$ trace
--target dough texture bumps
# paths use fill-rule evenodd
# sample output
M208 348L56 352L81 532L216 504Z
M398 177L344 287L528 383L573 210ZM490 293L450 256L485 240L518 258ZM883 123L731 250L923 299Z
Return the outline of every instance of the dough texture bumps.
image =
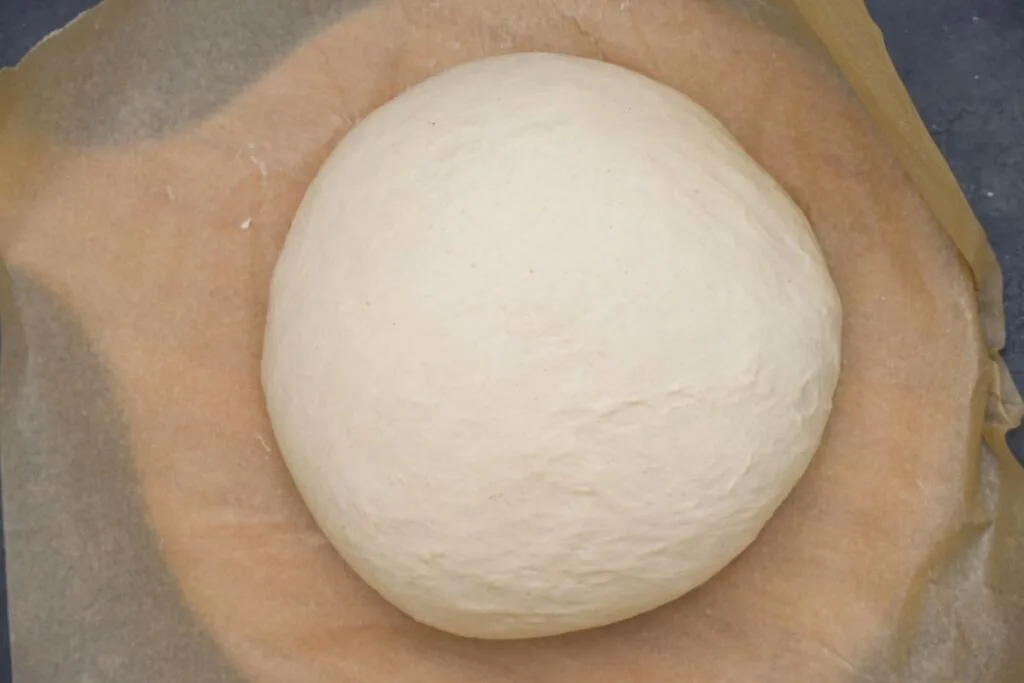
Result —
M384 105L350 131L326 162L305 196L274 272L264 348L263 381L269 412L284 459L312 515L344 559L377 592L416 620L456 634L486 639L543 636L604 625L656 608L704 583L751 544L807 468L825 429L840 368L841 303L808 222L793 201L708 112L682 94L624 68L580 58L537 53L506 56L467 63L427 80Z

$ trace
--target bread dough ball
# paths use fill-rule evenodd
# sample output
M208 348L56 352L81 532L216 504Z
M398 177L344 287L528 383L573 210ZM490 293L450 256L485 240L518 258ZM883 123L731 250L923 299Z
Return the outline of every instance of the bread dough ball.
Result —
M636 73L597 61L547 54L520 54L467 63L430 79L384 105L348 133L319 172L301 206L273 275L262 377L269 411L286 464L316 521L349 565L386 599L418 621L467 637L500 638L541 636L609 624L665 604L708 580L752 542L809 465L827 422L840 364L840 301L808 222L793 201L708 112L682 94Z

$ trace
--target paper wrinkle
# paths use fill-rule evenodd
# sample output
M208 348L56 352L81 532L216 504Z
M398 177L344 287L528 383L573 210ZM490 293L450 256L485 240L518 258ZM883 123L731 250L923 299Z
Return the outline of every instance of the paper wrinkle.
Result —
M230 0L108 0L35 50L18 70L0 73L0 309L3 315L0 432L15 680L68 683L86 680L302 683L589 681L816 683L1020 683L1024 678L1024 575L1024 473L1006 447L1005 433L1021 421L1024 405L1003 361L1002 276L987 240L886 57L882 38L859 0L379 0L375 2ZM605 629L559 638L500 644L455 639L410 623L352 576L311 521L283 466L261 402L258 368L267 283L276 254L305 187L340 136L376 106L434 72L474 57L522 50L564 51L618 63L677 86L713 111L792 194L814 224L842 293L857 343L847 348L838 400L846 417L833 423L808 475L752 548L701 590L649 615ZM891 196L878 178L905 185L916 189Z

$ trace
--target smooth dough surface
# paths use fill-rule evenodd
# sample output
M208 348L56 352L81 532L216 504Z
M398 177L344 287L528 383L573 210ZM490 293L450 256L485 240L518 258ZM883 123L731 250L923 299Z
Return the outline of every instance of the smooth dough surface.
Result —
M274 273L263 357L263 384L274 431L292 476L318 524L351 567L379 593L414 619L460 635L489 639L542 636L608 624L663 605L706 581L747 547L798 481L817 448L828 418L840 364L840 301L810 228L799 208L708 112L673 89L616 66L574 57L535 53L472 61L428 80L381 107L348 133L321 170L302 203Z

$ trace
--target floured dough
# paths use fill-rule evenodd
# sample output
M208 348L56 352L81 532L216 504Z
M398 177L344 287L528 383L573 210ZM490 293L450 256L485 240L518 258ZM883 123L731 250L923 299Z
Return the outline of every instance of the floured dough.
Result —
M708 112L678 92L625 69L575 57L524 53L464 64L413 88L371 114L344 138L309 188L273 275L262 376L270 415L286 463L317 522L350 566L385 598L417 620L457 634L490 639L541 636L607 624L661 606L706 581L749 545L807 468L828 419L840 363L840 301L811 231L801 211Z

